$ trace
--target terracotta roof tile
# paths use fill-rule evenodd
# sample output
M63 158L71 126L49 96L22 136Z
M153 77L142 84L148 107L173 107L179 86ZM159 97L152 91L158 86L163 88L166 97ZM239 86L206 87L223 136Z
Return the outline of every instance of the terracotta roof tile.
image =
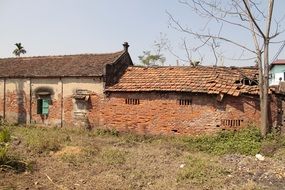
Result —
M258 85L247 85L241 80L257 80L258 74L258 69L254 67L236 68L238 67L208 67L201 66L197 67L129 67L116 85L107 87L106 91L141 91L139 92L148 91L174 91L193 92L215 94L223 93L238 96L242 93L254 94L258 94Z
M125 51L121 51L119 52L103 54L83 54L75 55L53 56L27 57L11 58L4 58L0 59L0 77L46 77L79 76L103 76L103 69L105 64L110 64L116 61Z

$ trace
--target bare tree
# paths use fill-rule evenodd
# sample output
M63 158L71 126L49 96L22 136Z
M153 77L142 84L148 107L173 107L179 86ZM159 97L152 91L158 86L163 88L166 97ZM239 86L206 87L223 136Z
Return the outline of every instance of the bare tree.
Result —
M185 56L180 56L175 52L170 44L170 41L166 46L166 50L175 57L177 58L177 62L181 61L187 64L189 64L189 66L195 67L201 65L203 61L204 56L199 52L199 48L195 47L196 48L190 48L186 39L184 37L182 40L181 47L183 50L185 54ZM195 53L199 55L199 57L197 58L193 58L193 53Z
M209 46L214 53L214 56L217 62L216 48L219 48L221 42L227 43L238 47L242 50L250 53L255 57L259 70L260 107L261 113L261 132L264 137L269 131L269 107L268 96L269 84L268 80L269 72L269 47L271 43L275 43L271 40L278 36L281 32L279 27L282 20L275 20L274 31L272 32L273 9L274 5L274 0L261 1L245 0L231 0L227 1L215 0L179 0L180 3L187 6L200 16L209 21L204 25L204 30L196 32L192 29L182 25L172 14L168 13L171 22L171 26L178 30L188 34L192 36L196 39L200 40L201 46L197 47ZM236 39L232 36L227 36L222 34L224 24L225 25L229 25L249 33L252 37L252 44L244 44L241 40ZM220 25L219 31L211 32L209 24L211 22L215 22L219 27Z

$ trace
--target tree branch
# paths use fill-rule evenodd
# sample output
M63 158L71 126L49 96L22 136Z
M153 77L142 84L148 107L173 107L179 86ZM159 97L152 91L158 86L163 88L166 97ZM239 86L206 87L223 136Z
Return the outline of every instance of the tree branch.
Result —
M248 0L242 0L242 3L243 1L245 7L247 11L247 13L251 21L252 21L256 28L259 32L261 36L265 39L266 38L265 35L257 23L255 19L252 14L250 9Z
M225 38L226 37L217 36L209 34L200 34L193 32L189 29L184 29L186 28L182 27L178 21L174 19L172 15L168 12L166 12L171 20L172 20L173 24L174 22L178 28L175 28L181 31L189 34L195 36L200 39L201 38L206 38L217 39L233 44L250 52L255 54L256 52L243 45L236 42L232 40Z

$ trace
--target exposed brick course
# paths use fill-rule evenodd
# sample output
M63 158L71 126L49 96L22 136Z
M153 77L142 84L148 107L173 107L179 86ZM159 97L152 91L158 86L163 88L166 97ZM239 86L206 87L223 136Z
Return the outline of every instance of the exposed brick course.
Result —
M259 124L260 114L258 96L241 96L237 97L229 96L225 96L221 102L217 101L215 95L184 93L111 93L103 105L101 105L101 125L107 127L114 128L120 131L132 131L144 134L187 134L210 133L222 130L222 129L233 130L248 126L250 124ZM125 101L126 98L140 99L140 104L136 105L126 104ZM179 105L178 99L191 99L192 103L191 105ZM276 120L276 115L273 114L273 120Z
M15 93L11 92L6 93L6 100L5 104L6 116L7 120L13 120L15 124L16 123L24 123L28 120L29 116L30 105L29 104L29 98L25 93L24 91L19 91Z

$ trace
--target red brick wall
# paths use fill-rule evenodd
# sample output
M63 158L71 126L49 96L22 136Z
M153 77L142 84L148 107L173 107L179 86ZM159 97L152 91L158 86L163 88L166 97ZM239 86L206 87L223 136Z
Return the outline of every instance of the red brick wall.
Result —
M212 132L219 131L223 129L235 129L248 126L250 124L254 124L258 125L260 116L258 96L241 96L237 97L229 96L224 96L223 100L219 103L216 99L217 95L170 93L111 93L102 104L100 114L101 118L100 123L103 126L116 129L120 131L133 131L139 133L162 134L195 134L203 132ZM125 103L126 98L140 99L140 105L130 105ZM185 98L192 99L192 105L179 105L178 99L187 99Z
M9 121L12 121L12 123L26 123L29 118L30 106L29 102L30 102L29 96L25 94L25 92L21 90L22 91L16 92L10 92L6 93L5 110L6 115L6 119ZM3 101L1 106L3 111L3 109L4 99L1 100Z
M90 127L94 128L99 126L100 118L100 112L101 106L100 108L101 102L105 101L104 100L104 97L94 94L90 97L89 105L88 114L87 114L90 125Z
M74 107L75 101L72 97L64 98L64 104L63 102L64 108L64 126L71 126L82 127L83 125L86 127L92 128L99 125L99 116L100 103L99 103L103 98L100 96L96 94L92 94L86 102L86 120L85 120L81 118L76 118L74 114ZM87 122L84 124L83 123L83 122Z
M70 97L64 98L63 103L64 115L63 117L64 121L64 125L67 126L72 126L73 120L73 112L74 106L72 100L73 99L71 95Z
M217 101L217 95L175 93L111 93L105 97L100 95L93 94L88 101L87 111L86 114L89 127L101 127L114 128L120 131L129 131L146 134L194 134L208 132L215 132L224 129L230 129L232 130L248 126L250 123L258 125L260 116L259 107L259 100L258 96L241 96L237 97L229 96L224 96L221 102ZM29 123L29 96L21 91L21 93L6 93L6 116L17 122L21 123L25 122ZM49 108L49 113L48 117L44 119L36 113L36 99L33 95L32 106L32 123L54 125L60 126L61 118L61 94L57 94L58 97L53 97L52 102ZM64 111L63 116L64 126L74 126L78 121L74 116L74 100L71 96L64 98L63 107ZM282 102L280 97L274 96L271 99L271 115L270 119L274 125L279 125L282 121ZM139 99L140 105L133 105L124 103L126 98ZM179 105L178 99L191 99L191 105Z
M29 94L27 95L22 91L18 93L14 91L12 92L6 93L6 103L5 101L6 109L6 120L11 123L30 124L30 110L32 114L31 124L44 125L57 126L61 126L61 116L63 120L63 126L72 127L78 127L85 126L89 125L89 127L98 126L99 120L99 116L100 102L104 97L95 94L91 95L88 101L86 101L87 106L86 112L87 120L81 118L75 117L74 111L76 111L75 106L75 100L72 96L64 97L62 106L61 103L62 95L58 93L56 98L54 94L51 97L51 103L49 106L49 115L45 116L37 114L37 97L33 96L31 103L32 109L30 109L30 98ZM0 110L3 110L3 104L4 100L2 100L0 105L2 106ZM61 114L63 108L63 116Z

